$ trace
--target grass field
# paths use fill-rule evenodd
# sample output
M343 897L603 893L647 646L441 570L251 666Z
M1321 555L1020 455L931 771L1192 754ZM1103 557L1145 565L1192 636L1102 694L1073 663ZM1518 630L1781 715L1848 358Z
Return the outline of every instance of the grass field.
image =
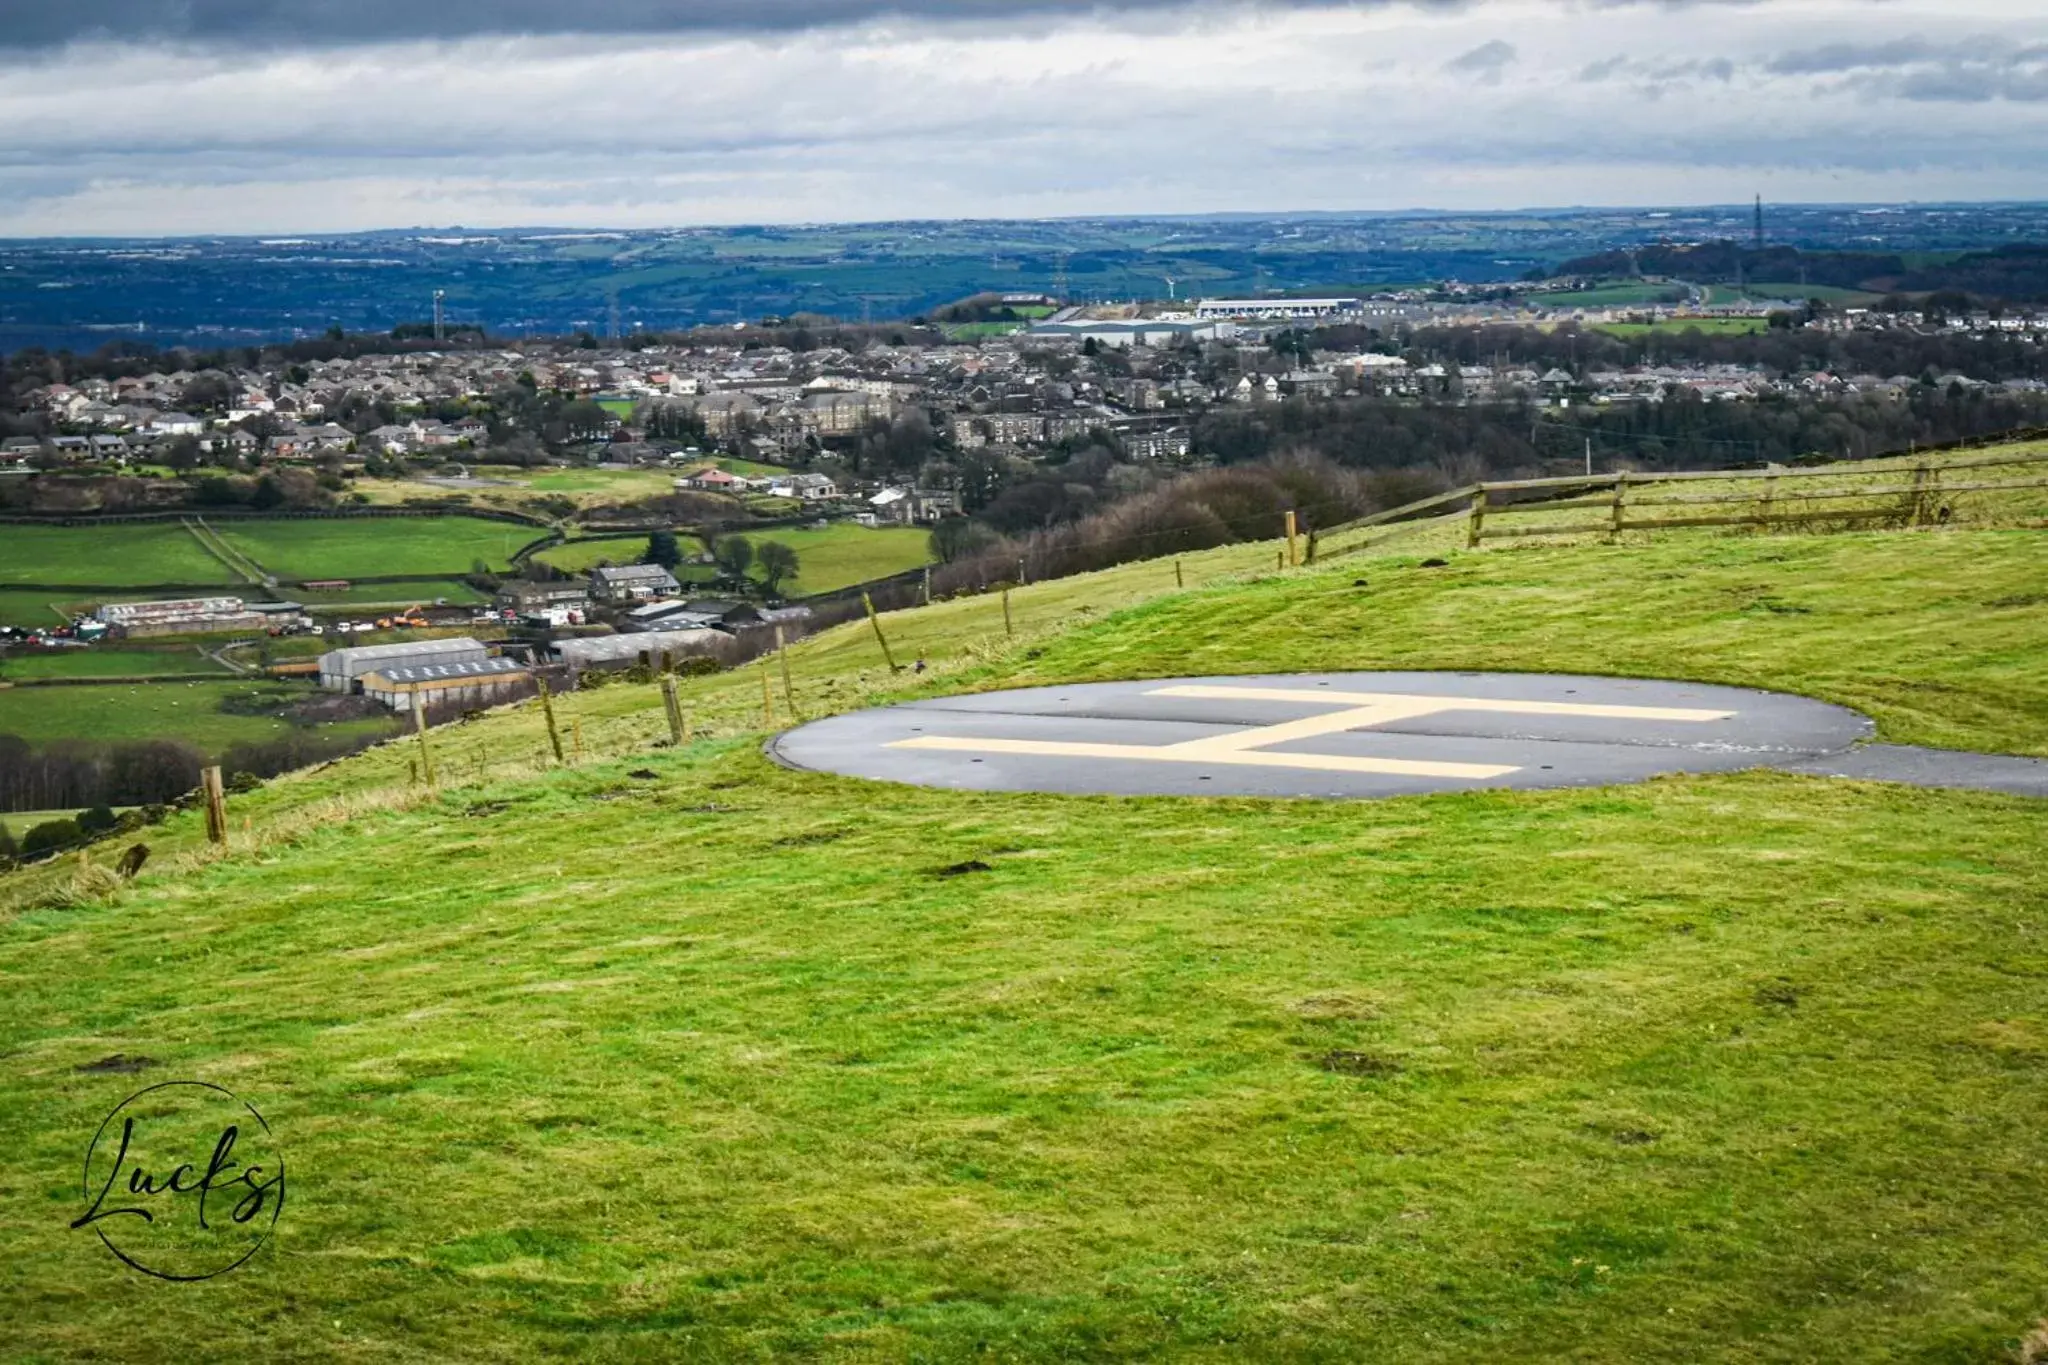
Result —
M783 586L785 594L797 596L828 591L911 569L929 561L928 534L923 529L886 527L870 528L842 522L823 528L784 528L761 532L735 531L757 547L772 540L789 545L799 556L799 576ZM636 563L645 549L646 537L574 540L538 553L535 558L566 572L584 573L601 562ZM681 577L703 581L712 575L704 566L685 564ZM697 554L702 548L694 538L684 537L686 554Z
M507 567L512 553L541 534L530 526L450 515L446 517L222 521L214 526L225 541L272 573L286 579L351 579L360 576L467 573L478 559L495 569Z
M759 679L754 668L682 684L700 740L668 750L657 689L623 684L556 699L595 758L545 775L535 706L435 734L449 789L409 787L410 745L394 745L234 800L232 852L202 857L192 815L154 834L152 866L108 904L25 908L64 868L3 880L0 1135L15 1175L0 1206L11 1261L0 1304L22 1355L161 1357L202 1334L222 1354L383 1359L633 1358L1810 1361L2011 1359L2048 1310L2048 947L2048 803L1757 773L1672 779L1620 788L1342 803L1079 798L930 791L783 771L760 754ZM2048 754L2048 552L2035 532L1955 531L1805 537L1670 536L1642 543L1370 555L1274 574L1269 544L1185 556L1186 592L1162 561L1017 590L1012 640L993 597L886 615L898 657L932 664L920 678L886 673L864 622L791 649L796 702L810 716L904 696L1087 678L1387 666L1620 672L1780 687L1864 708L1888 739ZM114 1103L151 1080L209 1079L258 1104L290 1161L292 1191L275 1246L198 1294L148 1289L70 1223L83 1144ZM83 1072L113 1052L154 1059L139 1076Z
M0 534L0 588L19 583L68 584L145 587L166 583L230 585L236 581L222 563L207 552L191 532L175 521L84 527L7 526Z
M1709 336L1752 335L1768 330L1768 320L1761 318L1674 318L1651 323L1629 323L1597 324L1591 329L1622 337L1632 337L1655 334L1680 334L1690 331L1697 331Z
M607 501L629 501L643 498L663 496L673 491L674 472L666 470L633 469L607 470L588 468L573 468L515 477L519 483L536 492L556 494L599 494Z
M296 587L289 589L291 598L314 608L353 604L394 604L401 606L417 603L431 605L444 599L448 604L476 604L489 600L487 595L460 579L438 579L389 584L353 584L347 589L314 591Z
M65 740L112 742L162 738L183 740L211 754L237 742L266 740L291 732L292 724L273 716L232 714L221 709L222 702L232 697L262 697L280 706L307 694L304 689L263 682L225 681L70 687L13 688L0 691L0 732L19 736L34 744ZM381 720L320 727L321 734L395 730L395 723Z
M1783 300L1801 303L1815 298L1832 305L1853 307L1877 302L1882 296L1870 292L1839 287L1785 282L1761 282L1739 289L1730 285L1716 285L1706 287L1710 302L1727 303L1745 300Z
M1615 283L1577 291L1539 294L1530 296L1530 301L1545 307L1558 308L1599 308L1681 301L1687 296L1684 286L1641 283Z
M864 527L849 523L836 523L827 527L781 530L750 537L757 545L773 540L790 546L799 555L799 572L795 580L783 586L789 596L820 593L916 568L930 561L928 531L919 527Z
M229 672L196 647L157 649L97 645L87 648L50 651L10 651L0 654L0 679L7 679L147 677L167 675Z
M80 601L66 601L59 595L41 591L0 589L0 624L28 627L62 625L69 621L73 612L90 604Z

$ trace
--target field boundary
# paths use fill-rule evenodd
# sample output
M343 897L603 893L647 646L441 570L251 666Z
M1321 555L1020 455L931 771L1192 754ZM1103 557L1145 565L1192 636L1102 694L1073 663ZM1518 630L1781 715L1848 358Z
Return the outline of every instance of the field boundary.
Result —
M551 525L545 518L493 508L467 507L408 508L404 507L364 507L356 508L288 509L265 510L236 508L176 509L156 512L130 512L99 514L62 513L58 514L15 513L0 515L0 524L82 527L110 524L171 522L199 516L222 520L360 520L458 517L505 522L545 529Z
M1755 527L1818 525L1848 521L1894 521L1909 527L1949 522L1952 512L1945 499L1957 494L2048 488L2048 473L2020 479L1969 479L1943 483L1944 473L2048 465L2048 451L1937 461L1922 459L1910 469L1872 471L1858 464L1824 468L1784 466L1759 470L1632 472L1481 483L1474 487L1468 512L1467 548L1478 548L1485 540L1578 535L1614 535L1630 531L1746 526ZM1598 508L1608 513L1602 520L1487 528L1487 519L1505 514L1551 513ZM1702 480L1760 484L1756 492L1645 494L1633 491ZM1843 478L1883 479L1888 475L1903 481L1844 488L1782 488L1780 481ZM1722 514L1629 518L1631 509L1742 506L1744 511ZM1567 491L1605 489L1596 494L1493 504L1493 495L1537 491ZM1778 510L1786 505L1849 500L1875 500L1881 505L1792 511Z

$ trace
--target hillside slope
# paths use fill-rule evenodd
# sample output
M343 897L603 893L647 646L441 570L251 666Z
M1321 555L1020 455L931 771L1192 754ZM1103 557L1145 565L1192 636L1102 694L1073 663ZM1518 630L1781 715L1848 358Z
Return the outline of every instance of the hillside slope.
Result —
M697 741L670 750L655 688L623 683L558 700L592 760L547 773L535 707L435 733L444 790L409 787L403 743L236 798L232 851L209 857L181 816L135 884L69 908L19 908L0 930L0 1132L17 1174L0 1206L13 1266L0 1306L26 1352L164 1355L201 1334L226 1354L394 1360L613 1357L1529 1359L1994 1357L2042 1318L2048 1184L2048 806L2020 799L1744 773L1588 791L1489 793L1353 804L961 795L787 772L761 756L761 668L686 683ZM2048 557L2035 533L1949 532L1683 540L1352 558L1276 574L1268 545L1188 557L1182 593L1159 561L1013 593L1011 638L993 596L885 617L895 653L928 671L889 675L863 623L791 650L795 699L808 716L900 696L1078 678L1397 665L1628 672L1785 688L1861 707L1889 738L2048 754ZM292 1199L273 1249L197 1294L165 1286L135 1312L136 1279L69 1223L83 1144L123 1094L168 1077L203 1076L258 1101L292 1162ZM43 901L63 869L8 878L0 896ZM138 1076L82 1071L112 1053L152 1059Z

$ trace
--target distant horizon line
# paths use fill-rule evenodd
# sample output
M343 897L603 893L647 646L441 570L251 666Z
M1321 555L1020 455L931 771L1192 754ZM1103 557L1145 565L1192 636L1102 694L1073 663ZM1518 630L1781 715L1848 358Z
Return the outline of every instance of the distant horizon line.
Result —
M351 229L254 229L244 232L126 233L49 234L0 238L0 243L272 241L280 244L370 236L462 233L503 235L626 236L642 234L1023 223L1279 221L1317 219L1418 219L1495 218L1550 214L1623 213L1643 214L1716 211L1753 213L1756 201L1741 202L1534 205L1489 209L1404 208L1400 209L1242 210L977 217L936 217L766 220L725 223L675 223L647 226L536 223L495 226L460 224L421 224ZM1824 200L1764 200L1766 209L1884 211L2048 207L2048 199Z

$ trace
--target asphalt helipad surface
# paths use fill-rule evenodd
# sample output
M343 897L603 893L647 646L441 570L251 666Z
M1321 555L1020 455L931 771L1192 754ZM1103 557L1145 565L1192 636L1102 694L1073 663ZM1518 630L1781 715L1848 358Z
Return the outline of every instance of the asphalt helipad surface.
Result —
M1798 696L1679 682L1551 675L1428 672L1189 678L1048 687L931 699L821 720L778 736L769 747L774 758L798 768L951 789L1107 794L1359 798L1490 788L1543 788L1632 782L1667 773L1725 771L1762 766L1821 771L1872 733L1871 722L1856 712Z

